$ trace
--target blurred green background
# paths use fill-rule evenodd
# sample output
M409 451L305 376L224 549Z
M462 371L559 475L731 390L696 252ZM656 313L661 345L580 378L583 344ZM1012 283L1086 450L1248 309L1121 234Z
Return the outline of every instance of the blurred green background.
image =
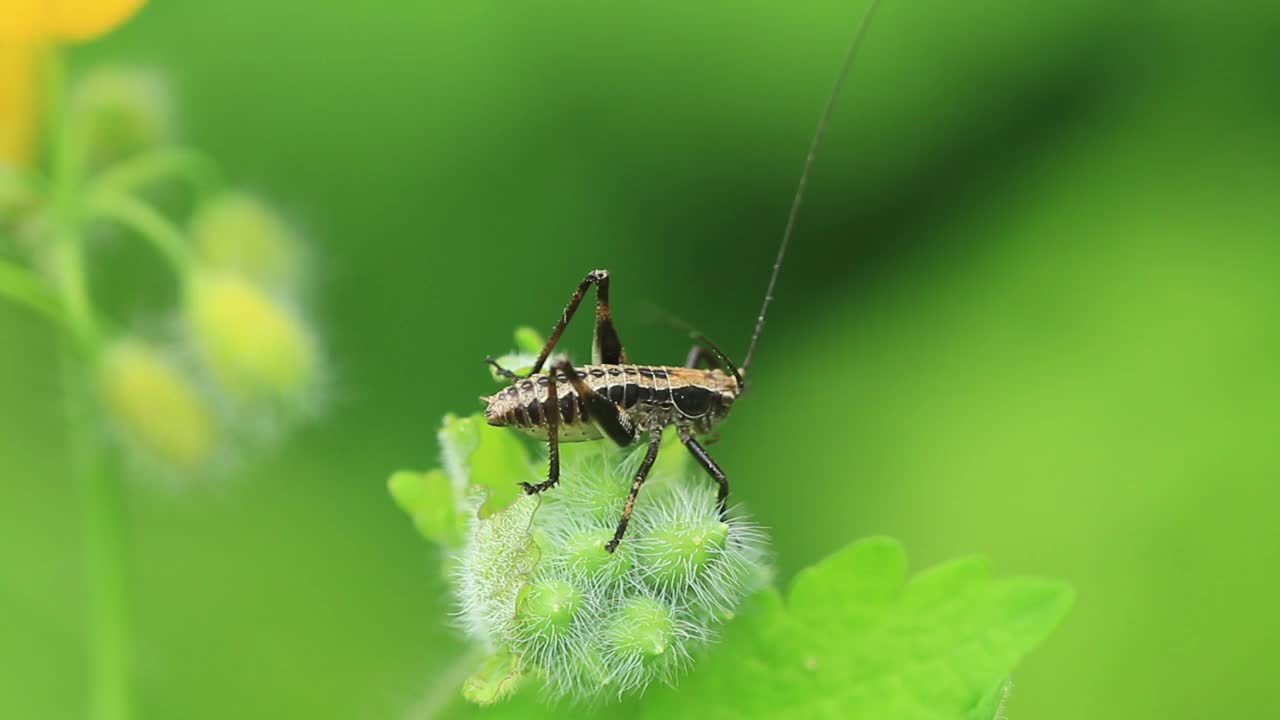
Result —
M747 396L714 448L740 500L772 529L782 580L855 538L884 532L903 539L917 567L975 551L990 556L998 572L1046 574L1072 580L1080 596L1068 623L1016 673L1010 718L1262 717L1280 704L1275 633L1280 396L1280 10L1276 3L960 3L887 1L828 134ZM434 430L444 412L469 412L492 386L480 358L508 350L517 323L547 329L586 270L610 268L621 335L638 362L679 363L687 342L659 319L666 311L692 322L738 356L745 347L810 133L863 4L831 1L609 4L217 2L155 1L115 34L73 52L74 67L110 60L152 64L172 80L188 140L223 161L227 175L282 206L305 233L316 265L312 284L333 377L326 414L269 457L221 482L183 490L136 485L128 502L140 704L146 718L402 718L462 651L435 553L387 498L389 471L435 464ZM82 564L75 488L68 478L54 333L26 310L0 307L0 718L78 718L84 711ZM156 264L116 263L101 291L106 298L164 285ZM587 357L589 326L583 322L566 346Z

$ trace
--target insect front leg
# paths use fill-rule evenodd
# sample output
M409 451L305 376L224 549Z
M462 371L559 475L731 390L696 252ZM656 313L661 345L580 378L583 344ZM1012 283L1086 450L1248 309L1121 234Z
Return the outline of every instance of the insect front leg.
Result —
M656 459L660 445L662 433L660 429L649 431L648 449L634 478L632 487L627 500L620 520L616 528L614 536L605 546L606 550L611 553L615 551L625 533L631 517L638 494L646 479Z
M718 485L718 507L719 515L722 520L726 517L729 488L727 477L725 473L698 442L691 431L685 428L680 428L679 433L682 442L699 462L716 481Z
M585 407L588 416L608 437L620 446L626 446L634 442L637 431L628 414L605 397L594 391L567 358L559 358L553 365L548 374L548 390L545 411L548 432L549 472L547 480L537 484L521 483L527 494L538 493L555 486L559 479L559 425L562 419L559 398L559 386L561 382L568 382Z
M557 373L553 368L548 383L547 398L543 413L546 420L548 439L549 463L547 480L534 484L523 482L519 483L527 494L536 494L555 486L559 481L560 470L559 455L559 442L558 431L561 418L556 377Z
M504 367L492 356L485 356L485 362L492 367L501 376L510 380L515 381L523 378L514 372Z

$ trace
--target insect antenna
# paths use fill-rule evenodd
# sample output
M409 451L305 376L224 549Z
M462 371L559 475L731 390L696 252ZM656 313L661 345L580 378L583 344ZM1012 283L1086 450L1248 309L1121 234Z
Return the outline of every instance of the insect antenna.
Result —
M740 391L745 389L745 381L739 369L728 356L725 352L718 347L710 338L698 331L689 331L689 337L702 345L715 355L718 360L722 363L724 369L728 371L733 376Z
M745 381L738 367L722 349L705 334L680 318L669 312L655 305L651 310L662 315L662 321L683 332L691 339L713 354L722 365L721 369L730 373L735 379L737 385L740 390L745 389Z
M828 98L811 142L793 200L767 288L747 352L741 367L741 374L746 374L750 365L765 323L767 311L772 301L776 284L795 224L812 167L838 98L849 74L880 1L873 0L860 21Z

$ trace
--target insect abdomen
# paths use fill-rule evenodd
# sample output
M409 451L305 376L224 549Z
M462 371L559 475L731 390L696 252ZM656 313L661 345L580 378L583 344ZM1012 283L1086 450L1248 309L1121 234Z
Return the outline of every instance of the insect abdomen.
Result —
M549 413L548 390L549 380L547 375L540 375L534 378L519 380L493 396L487 398L486 419L489 425L511 427L533 437L546 439ZM581 441L599 438L603 436L591 421L586 406L565 378L557 386L557 409L559 416L559 439L563 441Z

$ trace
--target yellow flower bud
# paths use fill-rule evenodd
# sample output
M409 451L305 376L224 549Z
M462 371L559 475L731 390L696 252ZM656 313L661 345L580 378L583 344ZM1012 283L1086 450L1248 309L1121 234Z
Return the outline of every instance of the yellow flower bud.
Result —
M213 375L227 391L241 401L264 400L275 402L300 401L315 378L317 359L313 340L297 317L287 308L245 277L237 274L201 271L193 278L185 312L188 325L197 348Z
M217 443L217 432L210 409L191 381L181 373L161 351L137 339L125 338L114 342L103 354L97 373L98 392L104 409L128 443L149 459L174 468L192 470L203 466L210 460Z
M297 241L287 224L265 204L247 193L231 192L223 195L200 210L192 222L191 235L199 256L211 267L239 272L258 282L273 286L293 284L298 271L298 256Z

